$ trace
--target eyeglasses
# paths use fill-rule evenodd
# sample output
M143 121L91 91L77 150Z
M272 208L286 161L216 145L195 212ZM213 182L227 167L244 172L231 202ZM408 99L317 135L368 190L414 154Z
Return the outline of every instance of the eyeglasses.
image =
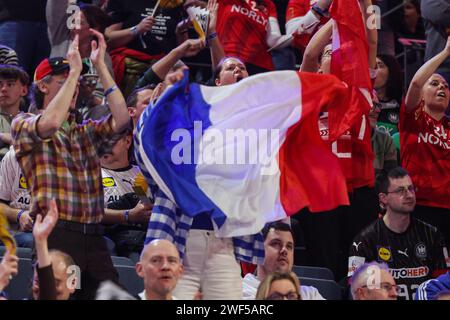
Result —
M414 194L417 190L417 189L414 185L410 185L406 187L400 187L393 191L384 192L387 194L392 193L396 194L400 196L406 196L408 191Z
M94 78L81 78L80 83L85 86L96 86L98 82L98 79Z
M388 292L392 290L393 288L397 293L398 289L398 288L396 284L392 284L387 282L383 282L378 285L380 286L375 285L371 285L370 287L366 285L362 286L362 288L367 288L371 290L374 289L382 289Z
M300 300L301 298L301 297L298 293L294 292L290 292L286 294L283 294L276 292L266 298L265 300Z

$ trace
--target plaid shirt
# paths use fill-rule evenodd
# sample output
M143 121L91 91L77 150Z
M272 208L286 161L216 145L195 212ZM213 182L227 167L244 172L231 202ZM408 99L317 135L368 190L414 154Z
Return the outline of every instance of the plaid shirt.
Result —
M40 115L22 113L15 118L12 124L12 131L13 143L17 159L24 175L32 197L31 210L31 215L34 216L39 213L44 214L48 211L50 199L55 198L58 206L60 219L82 223L99 223L104 213L104 202L100 162L97 152L99 146L109 140L114 133L112 126L112 117L99 121L89 120L77 125L72 115L51 138L41 139L37 132L37 125Z

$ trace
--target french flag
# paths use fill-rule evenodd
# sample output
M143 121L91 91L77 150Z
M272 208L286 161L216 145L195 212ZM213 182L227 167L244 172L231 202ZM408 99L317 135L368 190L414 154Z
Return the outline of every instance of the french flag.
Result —
M184 74L184 79L165 91L156 104L147 108L141 116L135 136L137 157L144 172L149 174L163 192L186 214L193 217L201 213L208 213L212 219L216 234L220 237L231 237L257 234L266 223L288 217L307 206L312 212L326 211L349 203L345 181L337 159L321 139L318 127L318 119L320 110L343 104L349 88L334 76L284 71L276 71L249 77L235 84L221 87L211 87L188 83L188 74Z

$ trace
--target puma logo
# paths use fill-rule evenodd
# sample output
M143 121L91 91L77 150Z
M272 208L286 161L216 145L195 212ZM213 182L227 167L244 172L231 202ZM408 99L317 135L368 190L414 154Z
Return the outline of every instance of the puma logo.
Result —
M133 186L133 184L132 180L127 180L123 178L122 177L122 181L127 183Z
M352 245L355 246L356 250L357 251L358 251L359 245L363 242L359 242L358 244L355 242L354 241Z
M401 254L407 257L408 259L409 257L409 255L407 253L407 249L406 247L405 251L397 250L399 254Z

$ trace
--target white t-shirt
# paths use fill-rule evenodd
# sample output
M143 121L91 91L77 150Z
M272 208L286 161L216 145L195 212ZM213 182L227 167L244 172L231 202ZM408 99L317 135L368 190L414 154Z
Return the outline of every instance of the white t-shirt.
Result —
M16 159L14 149L11 147L2 160L0 167L0 199L10 202L10 207L17 209L21 209L28 210L30 207L30 194L27 188L27 183Z
M243 279L243 300L254 300L256 295L257 290L261 281L257 277L252 274L248 273ZM301 285L300 289L300 293L303 300L325 300L316 288L311 286L305 286Z
M134 192L133 187L136 175L140 172L139 167L135 166L130 166L123 169L116 170L103 168L101 169L102 175L102 182L104 193L104 198L105 206L112 202L119 200L120 196L125 194Z
M145 292L145 288L144 291L143 291L137 295L142 299L140 300L148 300L146 297ZM172 294L172 300L180 300L178 299L174 296Z

